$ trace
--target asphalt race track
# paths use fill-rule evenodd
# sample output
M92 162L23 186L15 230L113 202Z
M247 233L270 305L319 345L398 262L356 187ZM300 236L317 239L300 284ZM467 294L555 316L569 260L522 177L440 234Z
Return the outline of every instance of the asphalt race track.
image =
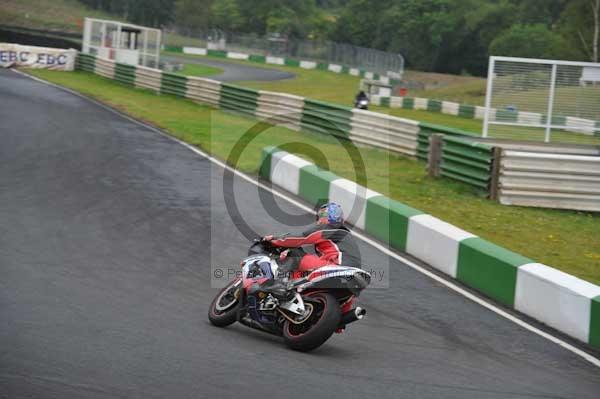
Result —
M208 324L206 310L217 290L211 287L211 266L238 265L247 248L247 240L237 231L238 217L230 218L223 203L223 169L170 139L74 95L5 70L0 72L0 398L181 398L296 397L319 398L358 397L381 398L552 398L597 399L600 395L600 370L576 355L474 303L361 242L362 257L367 265L389 265L389 289L367 289L360 302L369 311L367 317L311 354L288 351L279 339L238 325L222 330ZM262 206L255 186L238 178L233 189L244 220L261 234L284 231L287 227L273 220ZM285 211L298 212L290 203L278 202Z
M162 59L168 61L179 63L185 63L200 64L214 67L222 69L223 73L215 75L207 76L211 79L221 81L272 81L276 80L289 79L295 76L291 73L271 68L263 68L250 66L231 62L208 59L193 58L191 57L163 56Z

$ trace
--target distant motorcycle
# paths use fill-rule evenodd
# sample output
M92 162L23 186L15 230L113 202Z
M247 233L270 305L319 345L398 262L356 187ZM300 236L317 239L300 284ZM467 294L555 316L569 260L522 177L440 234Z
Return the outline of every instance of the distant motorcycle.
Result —
M248 255L241 263L241 275L221 290L211 303L208 315L210 322L217 327L225 327L237 321L249 327L283 337L285 344L292 349L300 351L311 351L326 342L336 330L364 317L366 310L358 307L344 313L340 310L370 284L371 275L358 268L343 266L326 266L313 271L308 276L287 280L283 294L276 297L261 290L261 284L276 277L279 266L276 260L284 249L272 246L268 241L256 240L249 250Z
M369 100L367 99L362 99L356 102L355 103L355 108L366 110L368 110Z
M356 96L354 106L359 109L368 110L369 101L368 97L364 91L360 91Z

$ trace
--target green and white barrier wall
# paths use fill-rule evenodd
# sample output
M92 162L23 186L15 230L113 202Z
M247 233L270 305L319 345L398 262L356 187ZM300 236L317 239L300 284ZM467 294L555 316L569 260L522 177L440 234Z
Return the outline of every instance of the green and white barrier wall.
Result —
M292 95L251 89L203 78L183 76L145 67L125 65L111 60L80 54L77 59L77 67L120 82L126 85L153 90L159 93L183 97L225 110L290 128L336 136L358 144L379 148L427 161L430 153L430 137L434 134L444 135L440 151L439 175L465 183L491 194L499 191L501 203L532 206L565 207L569 209L598 210L597 190L592 186L575 190L571 181L582 181L581 175L589 175L587 163L577 162L568 170L569 174L561 173L562 185L566 189L559 195L540 191L540 184L549 180L539 176L514 182L515 176L499 178L500 186L492 187L492 172L496 154L490 145L476 142L464 131L431 124L423 123L375 112L360 110ZM527 162L535 162L533 155L526 155ZM505 171L503 165L501 161L498 170ZM554 201L547 201L553 195Z
M318 167L303 159L274 147L268 147L263 150L259 176L299 197L312 206L331 200L340 203L347 214L349 223L398 250L413 256L442 272L504 305L523 313L572 337L600 349L600 287L507 250L437 218L382 195Z
M339 64L318 62L306 60L302 60L286 57L252 54L237 52L194 47L183 47L169 46L164 49L173 52L177 52L194 55L210 56L240 60L244 60L257 63L297 67L308 69L313 69L353 75L379 81L386 84L392 84L399 83L399 80L389 76L374 72ZM392 75L392 72L387 73Z
M77 69L91 72L136 87L150 89L160 93L184 97L222 109L267 121L272 124L280 124L295 130L303 130L341 137L362 145L367 145L426 160L429 152L429 136L434 133L465 137L466 133L458 130L423 123L379 113L361 110L287 94L255 90L199 77L187 77L150 68L123 64L110 60L85 54L79 54L77 60ZM491 156L491 147L483 145L471 145L467 140L462 144L448 141L444 148L444 176L462 181L482 189L488 189L490 162L485 163ZM273 63L282 61L270 59Z
M469 119L476 119L483 120L485 113L485 107L438 100L425 98L401 97L392 96L388 97L376 95L371 95L371 101L373 104L392 108L398 108L414 110L425 110L431 112L437 112ZM491 108L490 113L490 121L515 122L533 124L542 124L546 123L546 115L539 113L525 112ZM595 135L600 136L600 121L596 121L582 118L559 116L553 117L553 124L560 126L564 126L565 130L588 135Z

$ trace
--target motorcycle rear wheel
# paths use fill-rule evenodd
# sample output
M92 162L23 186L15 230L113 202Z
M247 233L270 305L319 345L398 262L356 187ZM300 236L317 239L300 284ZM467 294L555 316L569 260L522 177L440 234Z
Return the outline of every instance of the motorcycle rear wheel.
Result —
M232 324L237 321L237 314L240 303L239 297L242 289L241 284L236 288L235 285L240 279L236 279L221 290L217 296L213 300L210 306L208 314L209 321L214 325L218 327L225 327Z
M341 319L341 311L338 302L335 297L330 294L319 292L320 293L308 294L313 301L313 313L309 316L307 320L300 324L295 324L286 319L283 328L283 336L285 344L292 349L305 352L315 349L328 340L338 327Z

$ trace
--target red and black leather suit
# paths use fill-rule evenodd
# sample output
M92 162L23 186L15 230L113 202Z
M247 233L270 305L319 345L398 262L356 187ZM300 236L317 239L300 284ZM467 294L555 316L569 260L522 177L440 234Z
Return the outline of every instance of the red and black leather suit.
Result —
M293 248L298 248L308 245L314 245L316 255L307 253L298 260L294 266L298 272L303 273L309 272L323 266L330 265L341 265L355 267L361 267L361 261L359 249L349 229L345 227L342 223L334 224L319 224L317 223L300 235L294 236L287 236L283 238L271 240L271 244L278 247Z

